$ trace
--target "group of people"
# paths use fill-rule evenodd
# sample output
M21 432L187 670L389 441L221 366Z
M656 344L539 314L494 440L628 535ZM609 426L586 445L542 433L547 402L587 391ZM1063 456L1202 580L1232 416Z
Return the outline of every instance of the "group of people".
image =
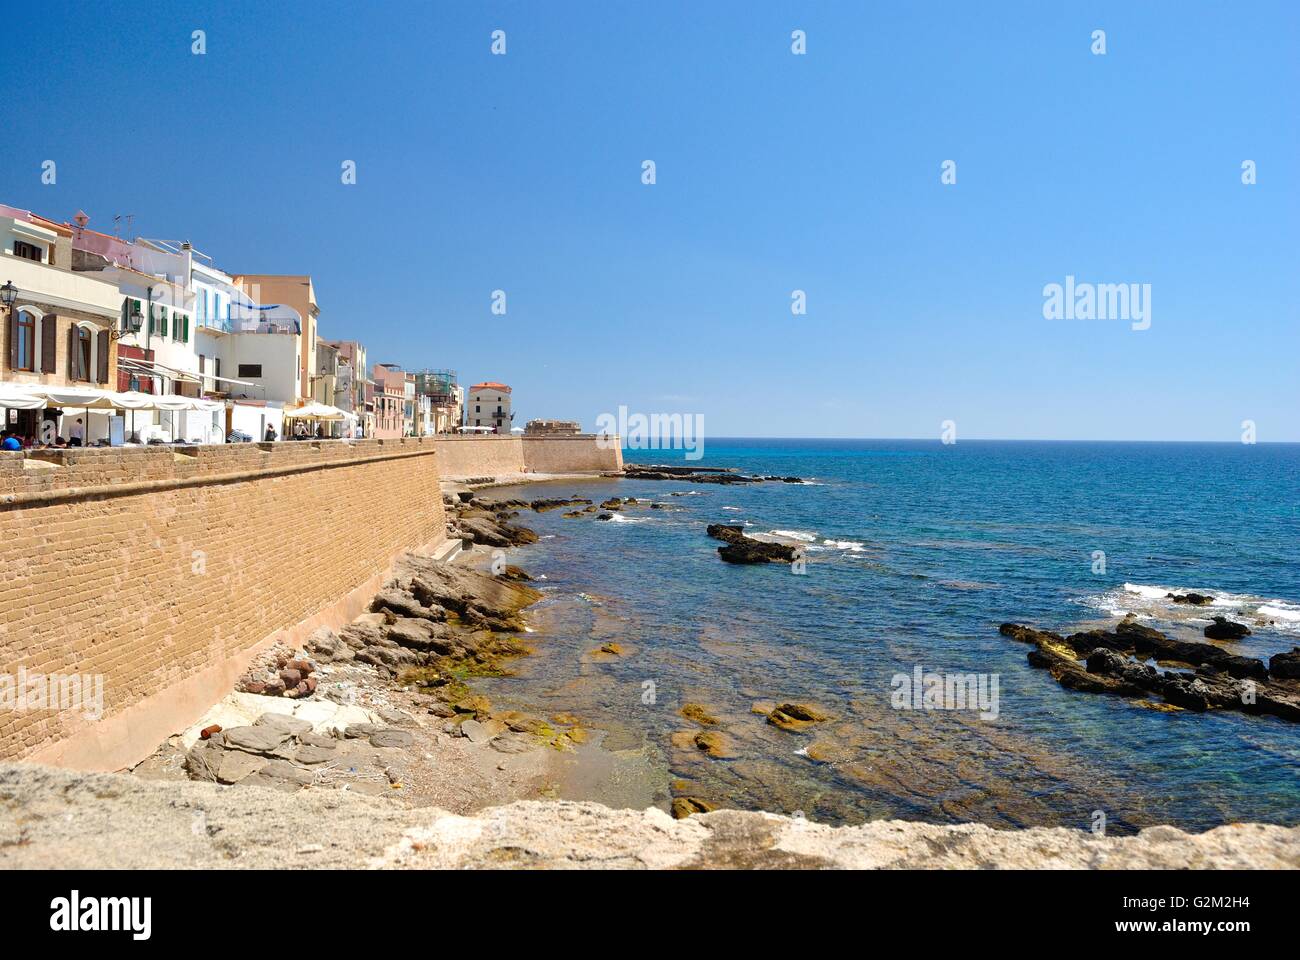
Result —
M298 440L305 440L313 437L306 422L299 420L293 425L292 436L287 439ZM267 424L264 436L264 442L274 442L279 438L274 424ZM314 435L314 439L332 439L323 423L317 425Z
M57 434L48 441L7 428L0 431L0 449L8 451L18 451L26 449L38 449L80 447L85 443L83 418L78 418L69 426L67 439ZM44 424L51 424L54 422L46 420Z

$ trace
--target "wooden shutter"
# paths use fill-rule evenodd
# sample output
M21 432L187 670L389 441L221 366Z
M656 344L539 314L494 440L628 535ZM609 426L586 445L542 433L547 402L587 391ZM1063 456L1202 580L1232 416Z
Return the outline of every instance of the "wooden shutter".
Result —
M75 323L69 326L68 334L67 353L67 376L70 382L77 380L77 355L78 351L77 336L77 328Z
M108 331L102 330L97 333L97 383L102 384L108 384L110 341Z
M8 360L10 369L16 369L18 365L18 343L16 310L11 306L8 311L7 330L8 352Z
M50 314L43 317L41 323L41 354L40 369L42 373L56 373L57 339L57 316Z

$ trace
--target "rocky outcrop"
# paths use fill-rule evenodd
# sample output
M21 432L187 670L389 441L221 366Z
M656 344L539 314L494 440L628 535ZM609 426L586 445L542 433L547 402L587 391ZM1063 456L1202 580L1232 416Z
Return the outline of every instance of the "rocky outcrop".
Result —
M709 524L706 531L710 537L724 541L725 546L718 548L718 553L724 561L740 564L751 564L777 562L791 562L798 558L797 548L789 545L762 541L746 536L740 525Z
M1199 606L1208 605L1214 601L1214 597L1191 592L1184 594L1177 594L1170 592L1165 596L1175 603Z
M185 756L185 766L192 779L245 787L253 786L294 793L307 787L347 790L375 795L387 795L393 785L401 783L407 764L398 751L413 746L413 735L407 731L361 721L331 732L313 732L312 722L282 713L265 713L249 726L205 728L208 735L198 740Z
M1112 631L1086 631L1067 636L1007 622L999 627L1001 634L1034 647L1027 656L1030 664L1047 670L1064 688L1145 699L1155 695L1169 705L1192 711L1223 709L1270 715L1300 723L1300 680L1274 673L1259 659L1232 655L1211 644L1174 640L1152 629L1125 620ZM1146 662L1153 659L1160 663L1196 666L1195 672L1160 670ZM1277 664L1284 675L1292 669L1289 654Z
M449 537L473 543L502 548L536 542L538 538L535 532L528 528L508 522L517 515L516 507L530 507L530 502L518 500L491 500L476 497L472 491L466 491L454 496L445 494L443 499L447 517L447 533ZM548 501L538 500L539 509L549 509ZM564 502L591 502L585 500ZM563 502L556 502L557 507Z
M836 828L801 819L729 810L706 812L683 796L679 821L661 810L614 810L594 803L523 801L465 816L347 792L307 789L291 794L253 787L231 790L208 782L154 781L118 774L88 774L31 765L0 764L0 867L7 869L213 869L358 868L411 869L526 868L911 869L1115 869L1300 868L1300 828L1240 823L1193 835L1162 825L1128 837L1106 837L1064 828L997 830L981 825L944 826L893 820Z
M592 500L578 497L568 498L551 498L535 499L529 503L530 508L536 512L543 512L569 506L580 506L592 504Z

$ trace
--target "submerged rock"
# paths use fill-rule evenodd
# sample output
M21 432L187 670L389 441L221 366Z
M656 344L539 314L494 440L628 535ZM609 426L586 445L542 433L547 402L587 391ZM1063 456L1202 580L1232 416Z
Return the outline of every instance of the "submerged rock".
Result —
M674 798L671 804L671 814L674 819L683 819L697 813L708 813L716 809L712 804L699 798L683 796Z
M824 722L830 719L829 715L806 705L786 702L779 705L769 713L767 718L769 723L781 729L789 731L798 731L803 730L817 723Z
M718 719L707 711L705 707L697 703L685 703L680 711L681 715L687 719L691 720L704 726L713 726L719 723Z
M696 747L711 757L722 758L730 756L726 741L722 734L716 731L702 731L694 735L693 741Z

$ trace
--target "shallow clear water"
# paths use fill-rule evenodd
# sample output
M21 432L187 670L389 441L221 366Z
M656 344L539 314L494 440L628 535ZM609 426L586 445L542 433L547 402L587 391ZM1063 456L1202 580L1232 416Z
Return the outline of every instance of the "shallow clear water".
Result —
M1071 692L1026 663L1027 648L997 634L1007 619L1057 629L1113 620L1128 610L1175 635L1199 639L1204 613L1164 602L1167 590L1207 592L1255 632L1233 651L1266 656L1300 642L1300 445L869 441L710 440L702 464L815 479L815 484L707 485L660 481L584 481L492 491L496 496L631 496L666 504L666 509L631 508L615 523L526 512L519 519L544 537L518 553L548 595L535 612L537 654L521 663L518 676L490 682L492 696L541 710L571 710L610 730L606 747L642 751L663 771L663 793L688 793L730 806L803 813L829 823L877 817L1087 827L1100 809L1115 832L1160 822L1199 829L1241 819L1300 824L1300 727L1274 718L1158 711L1118 698ZM971 710L904 710L891 705L893 677L925 670L997 677L997 717ZM736 566L723 563L703 528L715 521L808 543L806 575L780 565ZM750 710L756 700L814 702L835 718L804 735L779 731ZM699 729L676 714L687 700L703 703L720 718L730 757L711 759L673 733ZM681 452L625 452L629 462L681 462ZM620 657L593 657L590 651L611 638L629 649Z

